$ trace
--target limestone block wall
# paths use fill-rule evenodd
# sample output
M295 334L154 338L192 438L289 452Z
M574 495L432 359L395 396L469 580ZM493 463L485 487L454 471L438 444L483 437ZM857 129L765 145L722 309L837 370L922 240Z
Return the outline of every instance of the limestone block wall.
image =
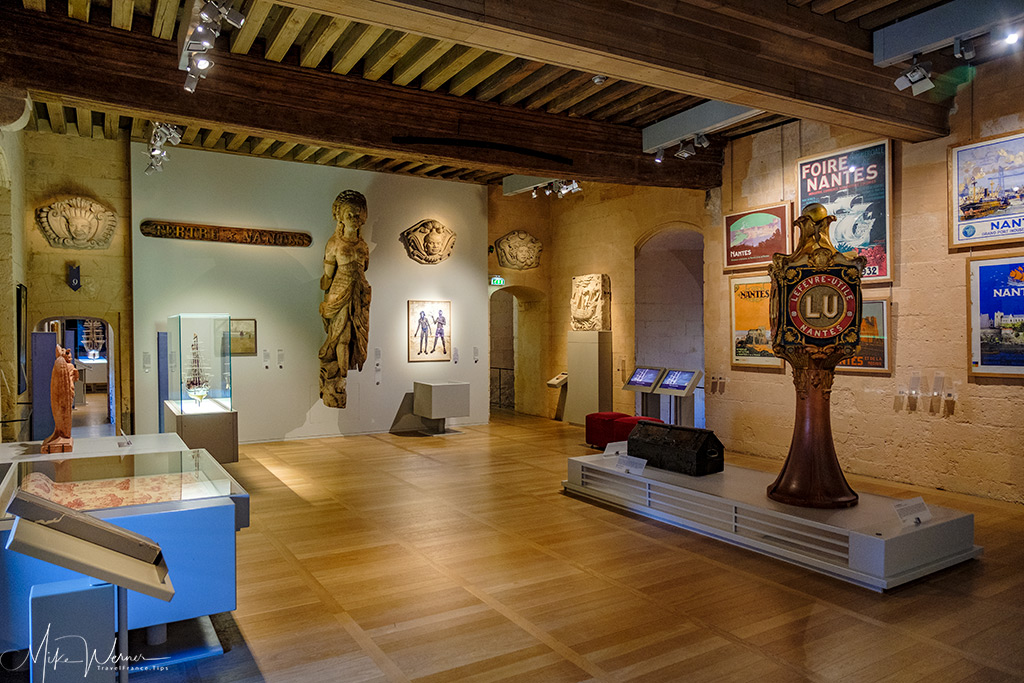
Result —
M78 136L73 128L69 135L25 131L24 136L24 232L27 254L25 275L28 292L30 330L41 320L57 316L101 318L109 323L114 334L117 425L132 433L132 303L130 213L130 187L127 139L112 140ZM110 207L117 215L118 223L109 248L102 250L77 250L51 247L35 224L34 211L59 196L86 196ZM67 263L80 264L82 286L76 293L65 284ZM162 273L153 277L187 277L184 273Z
M0 414L3 420L2 438L5 442L27 438L27 422L21 423L14 421L23 417L28 410L19 405L17 356L16 285L23 282L24 272L23 208L24 202L22 172L24 162L21 131L0 131L0 372L3 378L0 382ZM27 393L23 398L27 401Z

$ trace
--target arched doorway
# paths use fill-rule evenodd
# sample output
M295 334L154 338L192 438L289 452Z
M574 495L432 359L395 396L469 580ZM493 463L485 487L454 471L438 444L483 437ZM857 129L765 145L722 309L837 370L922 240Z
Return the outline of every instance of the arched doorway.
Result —
M547 345L546 341L548 310L547 298L544 292L530 287L512 285L493 290L490 299L490 314L492 407L504 407L510 405L517 412L535 415L549 416L553 414L555 401L545 383L547 366ZM508 389L508 379L510 375L513 379ZM506 400L501 403L503 393ZM500 406L495 406L496 399Z
M662 227L637 247L635 257L635 344L637 365L704 371L704 315L703 235L697 230L681 224ZM705 427L703 380L695 394L693 424L698 427ZM679 416L672 414L676 404L667 396L662 396L661 417L680 424ZM640 397L638 393L638 412Z
M71 350L80 379L76 384L75 406L72 416L72 436L78 438L116 435L116 391L113 328L108 322L99 318L59 316L45 319L37 325L37 331L52 331L57 333L58 344Z

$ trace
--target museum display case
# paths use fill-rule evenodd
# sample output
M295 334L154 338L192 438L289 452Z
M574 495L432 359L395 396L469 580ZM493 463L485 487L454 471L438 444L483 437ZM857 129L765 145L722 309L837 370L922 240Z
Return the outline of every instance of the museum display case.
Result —
M175 588L174 599L169 602L130 592L128 599L128 626L133 629L190 619L233 610L236 603L235 533L249 524L249 495L206 450L189 449L127 454L116 448L99 448L110 440L76 440L84 446L96 441L98 454L30 455L10 464L0 485L0 500L9 500L18 488L74 510L79 510L151 539L159 545ZM29 596L32 585L82 578L81 574L5 549L15 518L0 514L0 650L27 648Z
M169 317L167 322L168 342L168 353L169 401L174 403L176 411L182 414L212 413L232 410L231 385L230 316L225 314L180 314Z

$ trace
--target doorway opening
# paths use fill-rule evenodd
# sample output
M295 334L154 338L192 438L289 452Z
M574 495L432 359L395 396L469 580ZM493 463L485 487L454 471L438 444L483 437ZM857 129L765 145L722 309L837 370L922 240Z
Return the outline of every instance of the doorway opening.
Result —
M703 238L701 233L681 225L676 228L661 230L637 248L635 259L635 295L636 365L704 371L704 317ZM705 427L704 380L701 380L694 394L692 424L700 429ZM688 417L673 414L680 405L669 396L661 396L661 418L676 424L690 424ZM640 409L641 394L637 394L637 414L641 414Z
M510 291L498 289L490 298L489 316L490 334L490 404L493 409L515 410L515 354L517 323L517 302L515 297Z
M51 331L57 334L58 344L70 350L79 374L75 387L75 398L72 416L72 437L81 438L116 435L116 421L115 417L116 395L114 344L112 327L103 319L87 317L54 317L43 320L36 329L43 331Z

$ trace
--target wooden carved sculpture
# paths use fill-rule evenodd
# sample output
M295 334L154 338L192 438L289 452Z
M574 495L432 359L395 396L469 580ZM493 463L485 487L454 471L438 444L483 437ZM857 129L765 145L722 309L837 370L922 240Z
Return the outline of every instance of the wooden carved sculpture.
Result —
M338 408L346 408L346 377L349 369L362 369L367 353L371 289L365 276L369 261L369 247L359 233L367 218L367 205L365 197L357 191L346 190L339 194L332 207L337 227L325 246L324 273L319 284L325 293L319 309L326 333L326 339L319 352L320 368L320 395L325 405Z
M55 360L51 376L50 394L52 411L55 424L54 432L42 442L41 453L52 453L71 452L73 444L71 433L75 389L74 384L80 376L74 364L70 350L66 349L56 345Z
M768 272L772 280L770 307L772 348L775 354L791 363L797 395L796 420L790 450L779 476L768 488L768 498L787 504L819 508L842 508L857 505L858 497L845 480L835 452L830 421L830 395L837 363L855 353L859 347L859 332L861 316L861 274L867 260L863 257L851 257L837 251L829 239L829 224L836 220L820 203L807 206L794 224L800 229L799 243L791 255L775 254Z

